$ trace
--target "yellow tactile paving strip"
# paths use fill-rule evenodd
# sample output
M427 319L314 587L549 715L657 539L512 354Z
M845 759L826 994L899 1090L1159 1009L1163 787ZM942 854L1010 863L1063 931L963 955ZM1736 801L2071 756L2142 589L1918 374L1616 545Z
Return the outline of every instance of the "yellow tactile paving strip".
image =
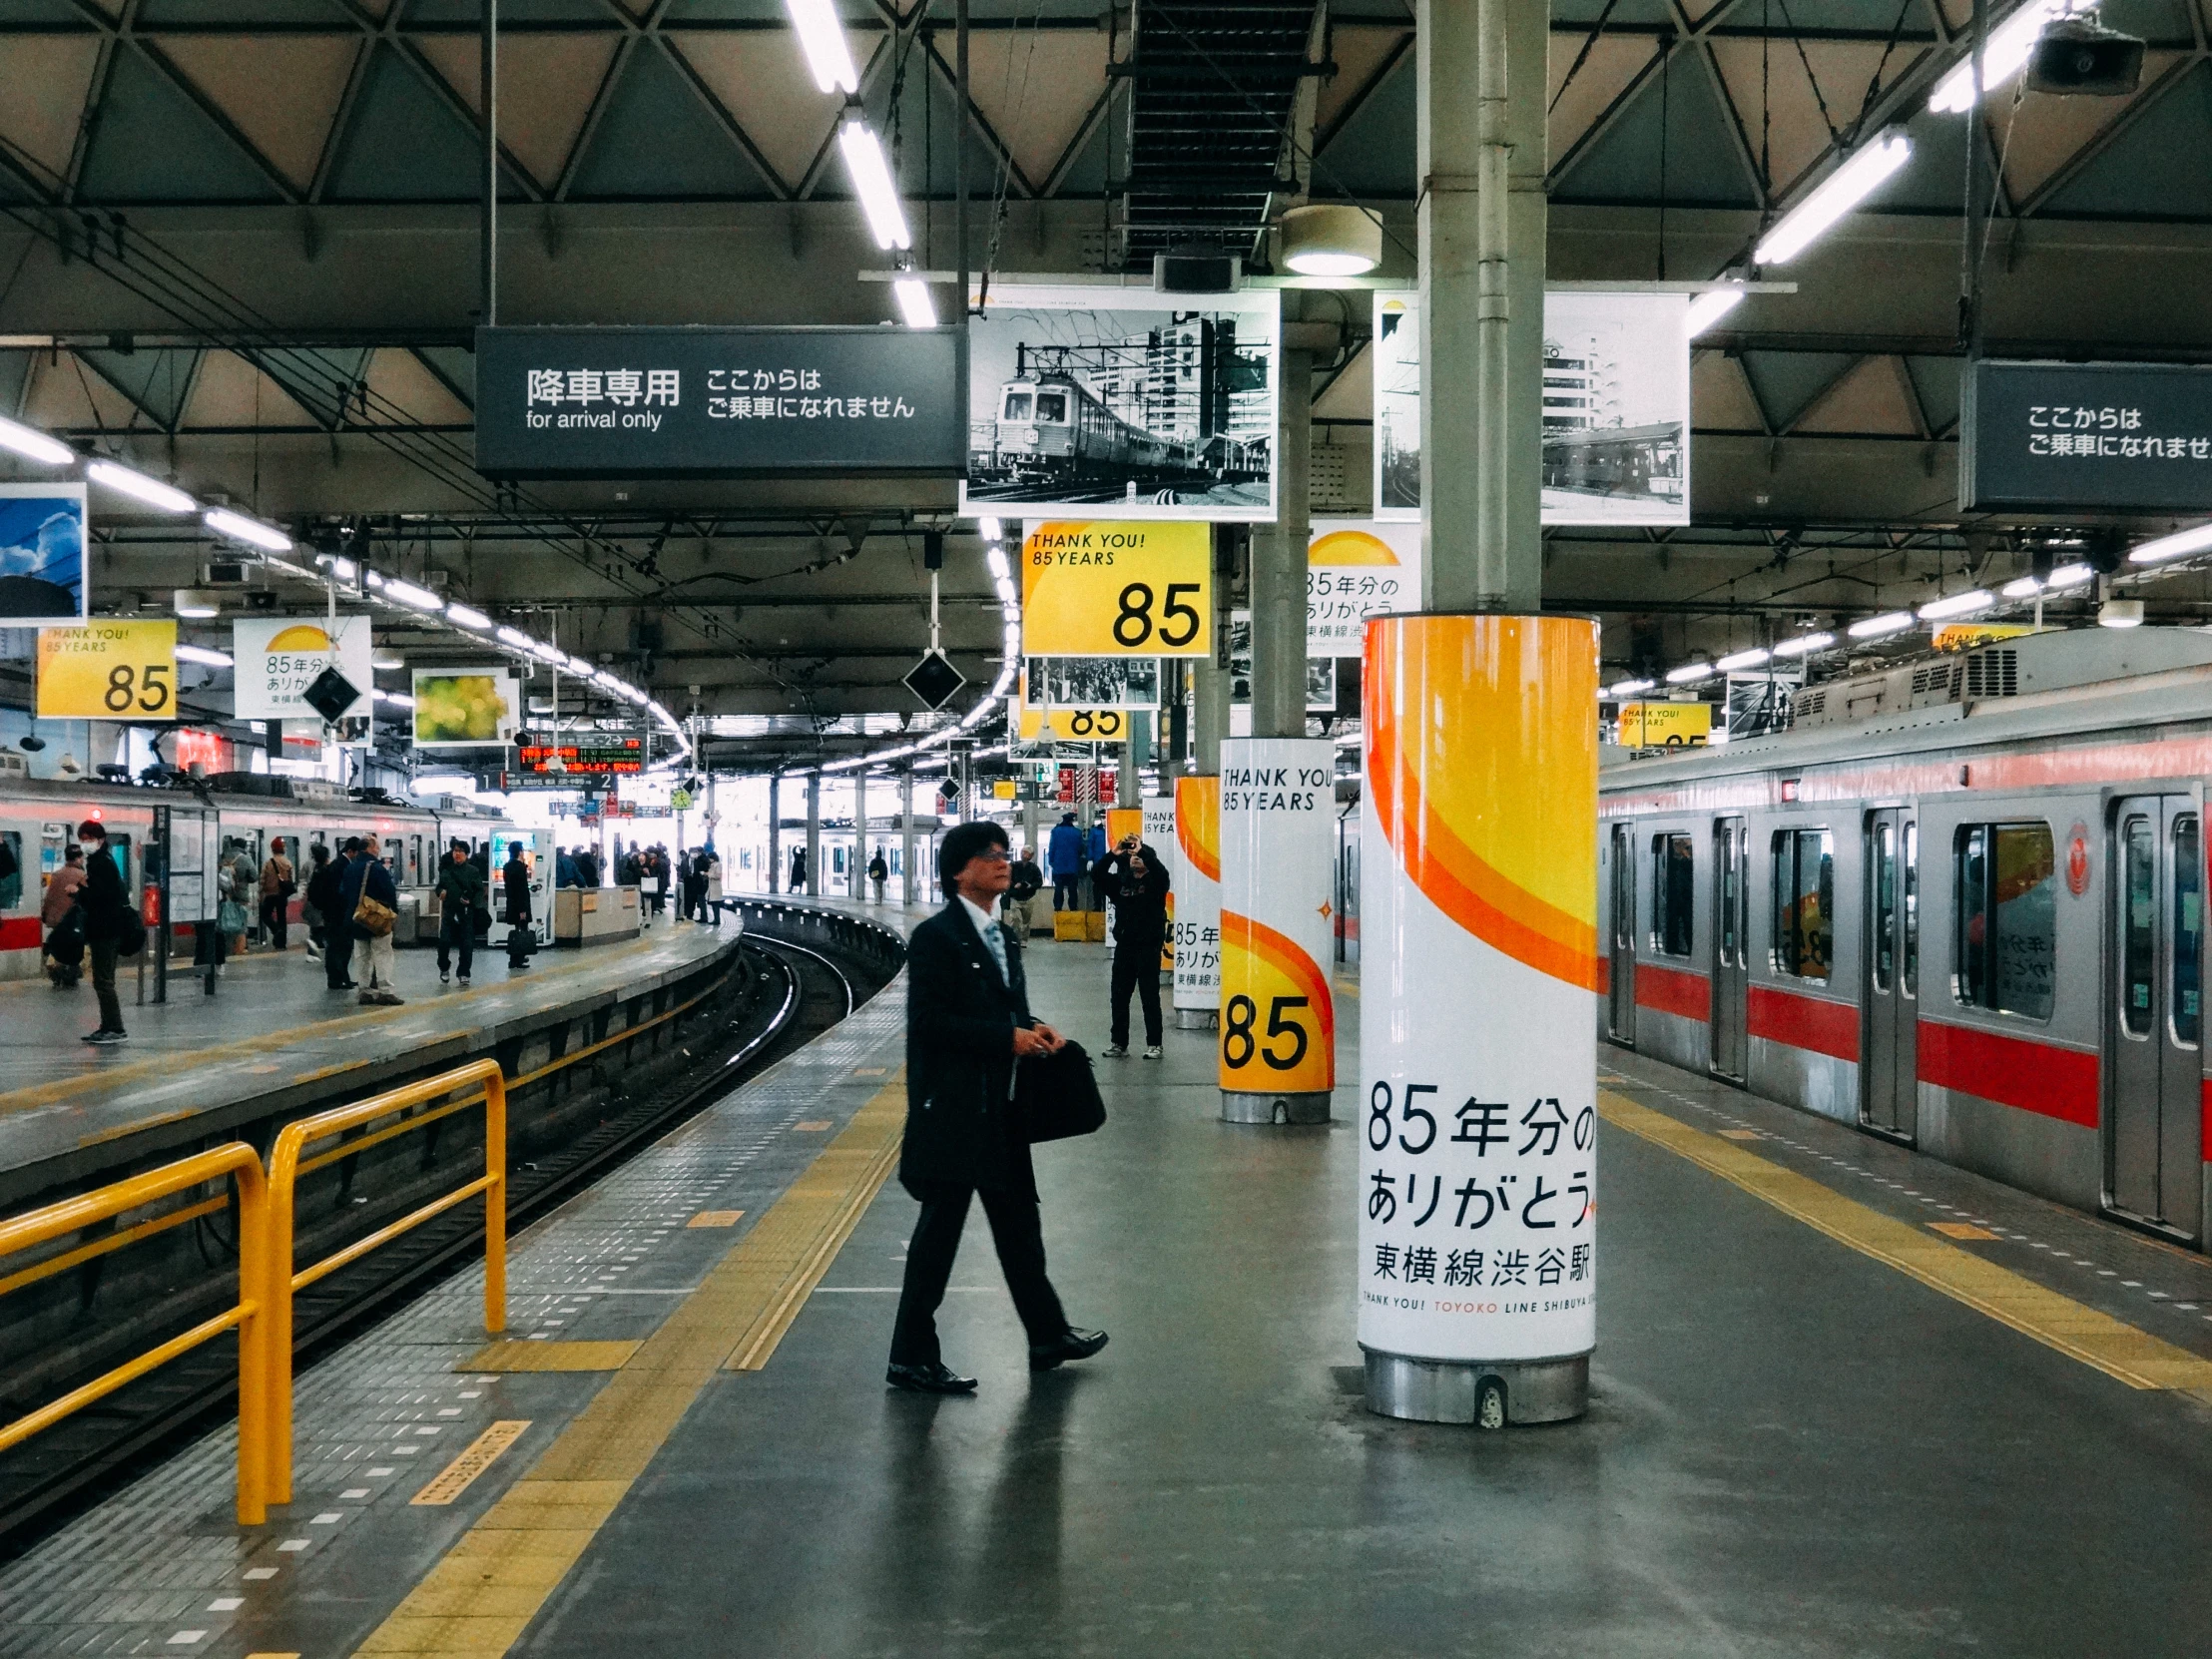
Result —
M556 1438L531 1469L440 1560L355 1653L471 1656L505 1653L588 1546L707 1383L723 1369L757 1370L764 1366L895 1164L904 1122L902 1067L707 1276Z
M628 1364L642 1344L637 1340L541 1342L526 1340L510 1340L491 1343L454 1368L456 1372L477 1373L613 1372Z
M1861 1204L1816 1181L1611 1090L1599 1090L1599 1110L1606 1121L1686 1159L1822 1233L2026 1336L2134 1387L2145 1389L2212 1389L2212 1363L1994 1264L1932 1233Z

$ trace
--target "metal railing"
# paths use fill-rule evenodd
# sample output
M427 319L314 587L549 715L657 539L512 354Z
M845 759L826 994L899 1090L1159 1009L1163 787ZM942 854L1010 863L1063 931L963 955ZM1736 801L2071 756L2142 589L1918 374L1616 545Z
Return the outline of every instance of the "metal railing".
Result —
M267 1458L274 1401L272 1392L273 1307L265 1285L271 1274L271 1193L255 1150L244 1142L234 1142L0 1222L1 1259L219 1179L235 1178L238 1185L239 1296L233 1306L0 1428L0 1451L6 1450L163 1365L235 1327L239 1329L239 1433L237 1467L237 1517L242 1526L264 1523L269 1495Z
M494 1337L504 1330L506 1297L506 1084L498 1062L486 1059L285 1125L269 1160L267 1411L266 1501L290 1502L292 1459L292 1327L294 1294L368 1254L415 1227L481 1193L485 1199L485 1330ZM293 1266L298 1179L395 1137L427 1127L481 1102L485 1108L485 1174L305 1268ZM430 1111L404 1117L308 1158L307 1146L465 1088L473 1092Z

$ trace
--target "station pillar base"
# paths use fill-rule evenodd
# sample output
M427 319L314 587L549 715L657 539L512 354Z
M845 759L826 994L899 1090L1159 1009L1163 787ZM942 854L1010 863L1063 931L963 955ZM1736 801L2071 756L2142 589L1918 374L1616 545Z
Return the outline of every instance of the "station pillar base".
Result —
M1400 1419L1497 1427L1568 1420L1583 1415L1589 1406L1589 1355L1555 1359L1505 1362L1423 1360L1365 1349L1366 1400L1371 1412Z
M1175 1028L1185 1030L1201 1030L1214 1028L1217 1016L1214 1010L1197 1008L1178 1008L1173 1010Z
M1303 1092L1259 1092L1222 1090L1221 1121L1233 1123L1306 1125L1329 1123L1332 1117L1332 1095L1325 1091Z

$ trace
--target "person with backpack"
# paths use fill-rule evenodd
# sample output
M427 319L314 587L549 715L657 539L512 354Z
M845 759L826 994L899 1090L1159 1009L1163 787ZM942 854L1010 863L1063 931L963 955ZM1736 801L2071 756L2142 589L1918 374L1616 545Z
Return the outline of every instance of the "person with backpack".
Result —
M84 914L77 898L88 877L82 847L72 844L66 849L64 865L50 875L42 903L41 920L47 930L45 946L49 975L55 988L74 988L80 979L85 951Z
M288 947L288 905L296 886L294 866L285 853L285 841L280 836L272 838L270 855L259 872L260 900L259 912L266 938L273 949L282 951Z
M90 819L79 826L78 838L86 850L87 873L78 901L84 910L86 942L92 959L92 978L100 1009L100 1026L81 1040L102 1047L127 1041L116 984L117 962L134 935L143 941L143 932L129 898L121 869L108 849L106 826Z
M364 838L362 876L352 918L353 932L366 943L367 971L365 982L359 987L359 1002L373 1005L400 1005L403 1001L394 988L395 952L394 930L397 916L398 891L392 871L382 856L379 837L372 832Z

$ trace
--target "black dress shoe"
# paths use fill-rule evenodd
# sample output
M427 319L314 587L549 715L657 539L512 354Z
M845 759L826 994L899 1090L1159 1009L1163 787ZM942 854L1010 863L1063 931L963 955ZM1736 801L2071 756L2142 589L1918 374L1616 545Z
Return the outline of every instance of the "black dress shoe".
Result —
M1057 1340L1047 1345L1032 1345L1029 1351L1029 1369L1034 1373L1048 1371L1068 1362L1087 1359L1099 1353L1108 1343L1108 1334L1102 1331L1086 1332L1071 1328Z
M974 1392L978 1386L976 1379L960 1377L939 1362L923 1366L891 1364L886 1369L886 1383L891 1387L907 1391L937 1394L964 1394Z

